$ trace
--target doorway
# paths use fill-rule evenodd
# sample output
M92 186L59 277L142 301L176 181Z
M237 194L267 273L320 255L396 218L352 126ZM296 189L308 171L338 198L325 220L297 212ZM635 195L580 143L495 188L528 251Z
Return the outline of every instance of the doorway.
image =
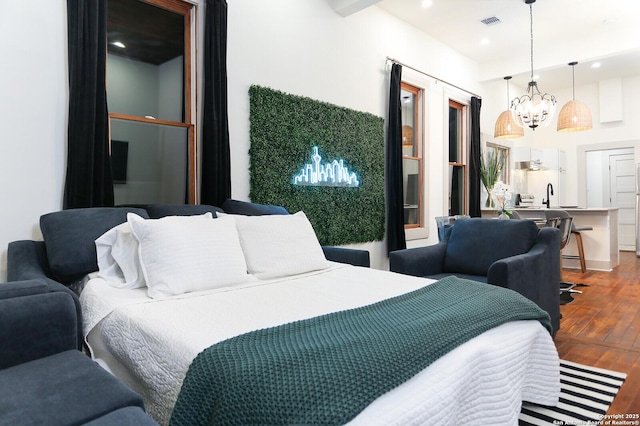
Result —
M590 171L586 176L586 188L587 198L586 207L618 207L618 245L620 250L635 251L635 237L636 233L635 212L635 162L634 147L627 148L586 151L586 168Z

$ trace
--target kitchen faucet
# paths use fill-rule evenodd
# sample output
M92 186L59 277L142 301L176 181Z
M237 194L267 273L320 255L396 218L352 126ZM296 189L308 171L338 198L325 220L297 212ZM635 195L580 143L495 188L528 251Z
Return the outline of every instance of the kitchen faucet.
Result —
M554 195L553 188L552 184L548 182L546 191L546 198L547 196L546 202L543 198L542 203L545 204L546 204L546 208L549 209L550 207L550 195Z

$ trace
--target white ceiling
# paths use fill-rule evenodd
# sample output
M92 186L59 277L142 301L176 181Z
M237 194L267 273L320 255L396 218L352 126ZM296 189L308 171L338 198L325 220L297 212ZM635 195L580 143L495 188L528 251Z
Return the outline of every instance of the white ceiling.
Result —
M539 0L533 3L534 73L542 91L570 87L572 75L568 62L578 61L575 71L576 86L611 78L640 75L640 0ZM513 76L512 84L526 87L530 77L530 8L523 0L431 0L432 4L428 9L422 6L423 0L383 0L376 2L368 1L412 25L477 62L482 81L498 80L508 75ZM488 26L480 21L495 16L502 22ZM590 66L596 61L602 65L597 70ZM489 42L485 45L481 45L482 38Z

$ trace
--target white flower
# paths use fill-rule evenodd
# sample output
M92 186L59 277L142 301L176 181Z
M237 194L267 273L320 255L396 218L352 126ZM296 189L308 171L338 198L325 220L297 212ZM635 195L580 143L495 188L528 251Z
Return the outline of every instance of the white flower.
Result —
M501 181L497 181L494 186L491 194L495 197L496 201L496 205L500 211L506 211L512 196L510 189L510 187Z

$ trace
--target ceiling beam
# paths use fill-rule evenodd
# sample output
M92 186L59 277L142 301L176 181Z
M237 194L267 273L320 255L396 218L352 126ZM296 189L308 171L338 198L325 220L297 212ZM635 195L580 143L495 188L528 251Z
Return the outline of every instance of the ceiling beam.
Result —
M335 12L339 14L344 17L351 15L375 4L382 0L327 0Z

